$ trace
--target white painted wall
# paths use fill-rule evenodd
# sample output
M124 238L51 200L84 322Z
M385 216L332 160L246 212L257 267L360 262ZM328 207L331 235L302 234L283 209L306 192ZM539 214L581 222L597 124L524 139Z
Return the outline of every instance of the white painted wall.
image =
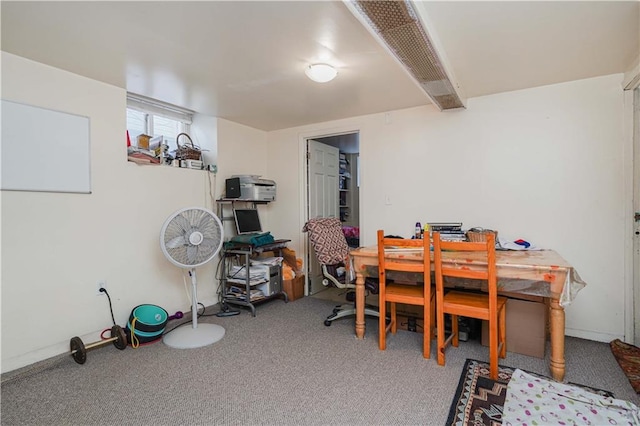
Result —
M235 175L258 175L265 179L272 179L267 172L267 157L266 132L255 129L223 119L218 119L218 136L219 140L218 151L219 162L218 167L219 191L216 195L216 200L224 196L225 179ZM228 237L234 236L235 228L231 206L227 204L220 216L231 219L224 221L225 232ZM266 205L258 205L262 228L265 232L270 230L269 212L273 203ZM241 203L240 207L249 206ZM278 193L281 188L277 187Z
M589 285L567 310L567 334L604 341L624 336L624 288L628 279L623 262L625 241L624 222L628 218L630 166L623 161L624 152L630 152L630 140L623 135L623 100L619 75L472 99L466 111L441 113L429 107L366 116L267 133L221 119L198 117L198 142L211 151L220 171L215 178L199 171L138 165L126 161L125 122L126 94L124 90L2 52L2 98L86 116L91 118L92 195L2 192L2 372L8 371L68 351L69 338L77 335L88 343L99 339L99 332L112 325L106 297L96 295L96 281L106 278L117 324L126 325L131 308L141 303L159 304L170 312L190 310L187 277L164 258L157 242L163 221L176 209L193 205L215 208L212 198L221 197L225 178L235 174L259 174L278 183L277 201L261 208L261 219L276 238L292 238L291 246L302 256L306 238L300 231L304 222L304 138L359 130L362 169L361 206L362 244L373 244L378 227L408 237L415 221L461 220L468 226L494 227L503 234L525 238L556 250L575 266ZM217 302L214 262L198 270L199 300L206 304ZM393 204L384 205L386 194Z
M139 166L126 160L126 94L124 90L2 52L2 98L33 105L90 117L92 191L91 195L2 191L2 372L8 371L68 351L70 337L79 336L87 343L99 340L99 332L112 325L107 297L96 295L96 281L105 279L112 300L116 324L125 326L133 306L143 303L159 304L170 313L191 310L189 277L167 261L160 250L159 237L161 226L169 215L180 208L191 206L213 207L206 172L155 166ZM217 283L214 278L215 261L198 269L198 299L205 304L217 303ZM194 131L199 132L198 143L207 149L215 150L216 119L198 117L205 125L200 129L194 122ZM216 160L227 164L226 155L234 156L234 148L226 148ZM257 154L264 158L264 149ZM243 158L252 158L249 151Z
M218 118L204 115L202 114L194 114L190 132L190 136L196 146L207 147L201 151L204 163L208 165L217 165L218 161L217 154L217 134ZM181 142L184 143L184 142L181 137Z
M280 182L286 182L286 191L279 191L287 203L274 203L272 228L281 232L302 227L304 216L294 205L302 206L305 192L302 167L291 166L303 162L303 141L305 137L332 133L337 129L359 129L361 164L361 245L375 244L376 229L410 237L415 222L462 221L466 227L480 226L499 230L502 236L520 237L557 251L576 268L588 285L567 310L567 334L606 342L624 336L625 289L630 279L624 260L626 241L632 237L625 234L631 170L623 158L632 143L625 135L623 121L624 106L621 74L471 99L466 110L440 113L431 106L364 116L269 133L269 172ZM305 235L300 233L292 245L301 253L304 249ZM384 205L388 195L392 205Z

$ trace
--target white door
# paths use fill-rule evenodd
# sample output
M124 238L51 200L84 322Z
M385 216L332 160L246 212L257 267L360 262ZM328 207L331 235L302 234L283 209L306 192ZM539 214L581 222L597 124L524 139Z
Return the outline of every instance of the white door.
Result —
M339 149L313 140L308 140L307 146L308 178L308 196L309 218L326 217L339 217ZM308 259L309 271L309 294L314 294L326 288L322 285L322 275L320 266L311 247L310 246Z

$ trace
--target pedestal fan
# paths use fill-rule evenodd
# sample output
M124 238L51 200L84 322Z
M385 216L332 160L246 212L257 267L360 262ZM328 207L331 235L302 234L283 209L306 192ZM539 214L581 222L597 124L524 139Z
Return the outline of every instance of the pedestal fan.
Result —
M165 222L161 230L160 241L161 248L164 254L170 262L177 266L188 270L192 285L192 327L182 326L177 328L164 336L162 341L168 346L181 349L202 347L215 343L225 335L225 329L219 325L206 323L198 324L197 311L198 307L197 294L196 268L212 260L220 251L223 241L223 229L221 221L212 211L203 208L193 207L179 210L170 216Z

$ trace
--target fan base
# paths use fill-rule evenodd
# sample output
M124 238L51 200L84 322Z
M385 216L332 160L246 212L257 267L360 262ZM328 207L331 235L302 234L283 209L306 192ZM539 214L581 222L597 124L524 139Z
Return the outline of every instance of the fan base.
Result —
M225 329L219 325L204 323L199 323L196 329L191 326L182 326L172 331L163 337L163 343L172 348L183 349L197 348L207 346L221 340L225 333Z

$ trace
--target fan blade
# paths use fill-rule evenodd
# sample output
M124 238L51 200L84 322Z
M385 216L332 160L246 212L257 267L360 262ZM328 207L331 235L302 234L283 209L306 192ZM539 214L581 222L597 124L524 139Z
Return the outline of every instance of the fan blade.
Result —
M191 224L190 224L188 219L182 215L178 215L174 218L174 222L185 232L191 229Z
M198 248L195 246L190 245L186 247L186 251L187 261L191 264L195 264L198 256Z
M212 229L216 229L214 225L215 221L210 213L202 212L202 215L198 223L198 228L202 231L204 232L205 230L210 232Z
M200 245L200 247L207 248L211 248L215 247L216 243L216 240L212 238L209 238L205 237Z
M166 242L166 247L172 249L178 248L186 244L186 240L184 236L183 235L181 236L177 236Z
M209 239L205 239L198 247L199 250L198 255L201 258L207 258L212 255L213 252L216 247L214 245L214 241Z

